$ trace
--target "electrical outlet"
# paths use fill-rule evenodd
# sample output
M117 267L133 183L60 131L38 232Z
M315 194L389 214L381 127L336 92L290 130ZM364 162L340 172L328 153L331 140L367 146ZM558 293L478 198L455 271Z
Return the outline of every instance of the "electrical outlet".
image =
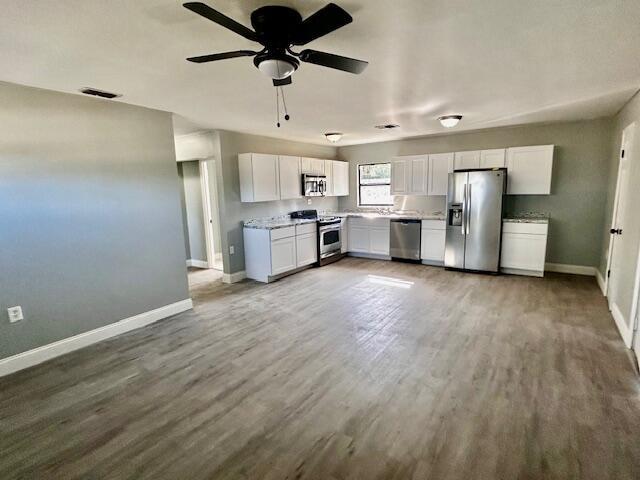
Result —
M235 252L235 248L232 244L229 248L229 251L232 256Z
M23 320L24 318L21 306L15 306L7 309L10 323L14 323Z
M310 198L307 199L307 204L310 205L312 204L312 199Z

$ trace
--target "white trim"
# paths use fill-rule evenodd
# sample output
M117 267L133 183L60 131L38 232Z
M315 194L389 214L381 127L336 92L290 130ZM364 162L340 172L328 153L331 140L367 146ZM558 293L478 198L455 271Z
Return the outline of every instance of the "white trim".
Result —
M208 262L206 261L201 260L189 259L190 260L186 260L186 263L187 267L194 267L199 268L206 269L210 268Z
M601 273L597 268L596 271L596 278L598 285L600 288L602 292L603 296L606 296L606 289L605 280Z
M226 273L223 273L222 281L227 284L236 283L241 281L246 278L246 271L241 271L230 274Z
M192 300L189 298L184 300L136 315L96 329L92 330L14 355L0 360L0 377L41 363L51 359L130 331L150 324L193 308Z
M631 346L633 335L633 331L629 328L625 322L623 315L615 304L612 305L611 313L614 319L616 325L623 340L625 345L629 348L631 348Z
M565 273L581 275L592 276L596 276L597 269L593 266L575 265L567 264L549 263L545 263L545 271L561 273Z

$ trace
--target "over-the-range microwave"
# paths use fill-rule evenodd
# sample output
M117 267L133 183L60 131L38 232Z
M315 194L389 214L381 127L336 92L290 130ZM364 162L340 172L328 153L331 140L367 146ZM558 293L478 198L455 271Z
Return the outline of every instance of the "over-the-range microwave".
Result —
M302 174L302 189L305 197L310 197L325 196L327 188L327 180L325 175L315 174Z

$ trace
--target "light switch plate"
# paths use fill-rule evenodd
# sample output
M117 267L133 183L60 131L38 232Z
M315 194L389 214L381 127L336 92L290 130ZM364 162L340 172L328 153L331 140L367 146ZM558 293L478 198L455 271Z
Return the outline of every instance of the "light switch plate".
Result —
M235 253L235 248L232 244L229 248L229 252L231 256L232 255Z
M7 309L10 323L14 323L23 320L24 318L21 306L13 306L15 307L10 307Z

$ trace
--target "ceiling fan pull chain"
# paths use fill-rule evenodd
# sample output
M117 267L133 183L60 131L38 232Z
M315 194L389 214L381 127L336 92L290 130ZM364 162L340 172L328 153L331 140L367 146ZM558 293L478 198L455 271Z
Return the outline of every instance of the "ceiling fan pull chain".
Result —
M278 88L282 89L281 90L282 99L284 110L285 115L284 118L287 122L290 118L290 117L288 113L286 104L285 100L285 96L284 91L282 86Z
M276 124L279 129L281 127L280 123L279 118L280 120L279 113L279 92L277 88L276 89L276 104L277 120Z

